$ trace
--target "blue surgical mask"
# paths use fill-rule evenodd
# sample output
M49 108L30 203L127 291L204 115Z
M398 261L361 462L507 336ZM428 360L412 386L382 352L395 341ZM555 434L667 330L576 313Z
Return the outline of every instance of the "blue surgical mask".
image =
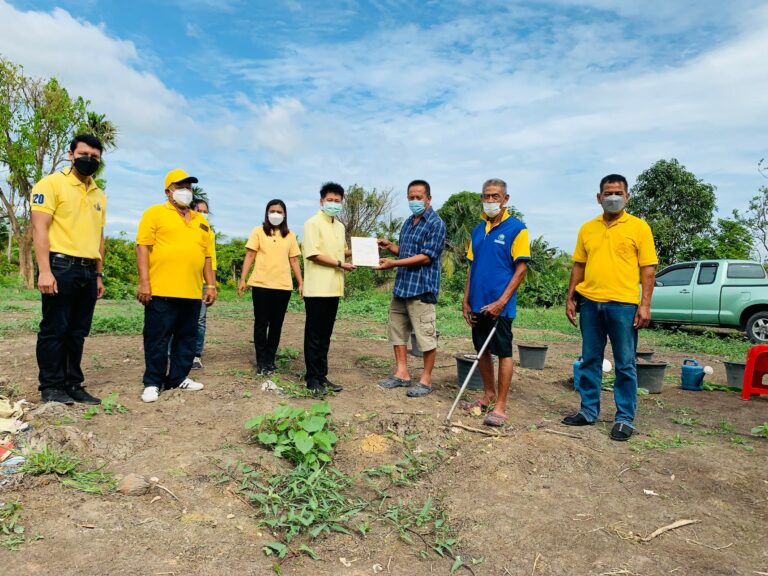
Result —
M330 217L336 217L341 213L342 209L342 204L337 202L327 201L322 205L322 211Z
M417 216L422 214L425 210L425 201L421 200L410 200L408 204L410 209L413 214Z

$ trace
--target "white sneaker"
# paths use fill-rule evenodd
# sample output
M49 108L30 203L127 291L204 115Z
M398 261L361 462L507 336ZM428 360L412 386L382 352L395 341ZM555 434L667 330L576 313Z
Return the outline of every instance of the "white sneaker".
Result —
M202 369L203 367L200 357L195 357L193 361L192 368L193 370Z
M195 381L188 377L177 387L183 390L198 391L204 388L203 384Z
M142 401L148 403L157 401L159 396L159 387L155 386L149 386L145 387L141 397Z

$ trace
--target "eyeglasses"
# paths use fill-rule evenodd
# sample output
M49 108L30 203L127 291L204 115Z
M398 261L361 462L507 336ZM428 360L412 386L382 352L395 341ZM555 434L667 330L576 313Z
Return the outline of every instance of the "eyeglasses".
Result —
M503 197L502 195L498 194L481 194L481 198L483 201L490 200L499 201L504 198Z

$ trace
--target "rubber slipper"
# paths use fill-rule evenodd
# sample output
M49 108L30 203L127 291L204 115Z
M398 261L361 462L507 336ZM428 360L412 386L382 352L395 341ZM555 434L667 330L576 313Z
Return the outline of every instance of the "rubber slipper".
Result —
M481 403L483 402L479 400L471 401L461 400L459 404L459 408L463 410L469 411L478 406L484 414L486 412L490 409L490 405Z
M494 427L501 427L505 425L508 420L508 416L502 416L496 413L492 412L487 414L483 421L483 425Z
M634 431L632 427L625 423L616 423L613 427L610 433L610 438L615 441L626 441L630 438Z
M377 382L379 386L386 389L391 389L399 387L409 387L413 384L411 380L405 380L391 375L386 378Z
M409 387L406 393L407 397L422 397L427 395L433 392L433 387L422 384L424 383L419 383L419 384Z

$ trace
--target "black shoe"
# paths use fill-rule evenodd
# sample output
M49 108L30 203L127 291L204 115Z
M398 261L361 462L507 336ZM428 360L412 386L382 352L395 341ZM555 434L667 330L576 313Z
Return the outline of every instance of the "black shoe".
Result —
M78 386L68 388L66 392L75 402L80 403L93 405L97 405L101 404L101 400L93 396L87 392L84 388Z
M256 375L259 376L266 376L267 372L265 367L260 365L257 365L256 370Z
M277 369L276 365L274 363L270 363L265 366L264 370L267 375L275 373Z
M75 404L75 400L67 394L64 390L51 388L48 388L41 391L41 395L43 402L57 402L69 405Z
M317 384L309 384L307 387L310 393L313 397L317 397L321 398L327 395L327 391L325 386Z
M323 382L323 386L328 390L332 391L333 393L337 393L343 391L343 387L340 385L330 382L326 377Z
M594 425L594 422L588 421L584 415L580 413L576 413L565 417L560 423L570 426L581 426Z
M616 423L613 427L610 434L610 438L615 441L626 441L630 438L634 431L632 427L625 423Z

